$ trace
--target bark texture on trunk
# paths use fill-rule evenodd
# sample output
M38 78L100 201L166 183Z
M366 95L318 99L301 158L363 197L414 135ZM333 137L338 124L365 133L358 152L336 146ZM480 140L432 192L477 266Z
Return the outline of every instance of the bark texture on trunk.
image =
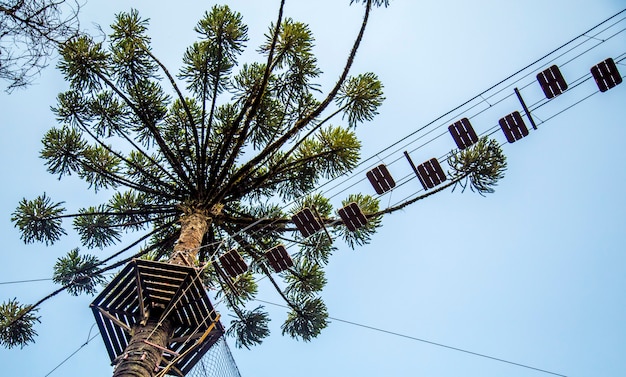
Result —
M149 319L145 325L139 324L133 328L134 333L128 345L122 358L114 371L113 377L153 377L156 373L161 362L163 350L167 348L168 341L172 334L172 324L168 319L159 324L157 319ZM157 347L150 344L158 345Z
M209 217L202 213L194 212L194 213L183 215L180 220L181 224L181 233L177 242L174 247L172 256L169 261L169 263L181 265L187 265L192 266L194 265L204 236L208 229L209 223Z

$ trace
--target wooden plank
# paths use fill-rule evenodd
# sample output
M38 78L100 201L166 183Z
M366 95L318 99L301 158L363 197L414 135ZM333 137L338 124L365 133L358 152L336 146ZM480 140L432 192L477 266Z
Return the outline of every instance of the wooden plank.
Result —
M116 309L124 311L138 311L138 298L135 293L136 293L136 287L134 283L130 285L127 288L119 298L112 306Z
M116 287L119 283L133 269L132 263L129 264L119 273L111 280L107 286L94 300L91 304L98 306L103 306L102 303L110 300L112 292L111 293L112 289Z
M118 285L113 287L112 293L109 301L107 305L101 305L105 307L118 308L122 307L123 304L129 302L129 296L131 301L134 294L134 275L132 271L124 277L124 279L119 282Z
M360 228L367 224L367 219L356 202L352 202L338 210L339 215L349 231L355 231Z
M145 291L147 291L170 292L170 294L174 294L179 287L182 282L178 284L174 285L175 284L168 284L159 282L151 281L144 280L145 287Z
M125 338L119 338L119 335L115 328L109 320L105 317L103 317L103 323L106 330L107 337L110 344L114 351L115 357L121 355L124 351L127 345L124 342Z
M145 294L149 297L148 301L152 304L166 304L170 302L174 294L172 291L166 291L150 288L146 288Z
M190 275L187 275L187 276L180 286L176 289L176 291L171 297L169 301L166 305L165 309L163 313L164 315L169 312L173 312L176 307L176 306L184 294L184 292L185 288L189 286L189 280L191 279Z
M417 166L418 174L425 190L434 187L434 184L430 176L428 162L425 162Z
M292 215L292 220L300 232L301 232L302 236L306 238L312 235L318 231L322 229L322 225L317 219L314 215L310 208L304 208L293 216Z
M131 328L125 323L121 321L120 320L103 309L99 307L96 309L98 309L101 315L105 317L111 321L116 325L120 327L125 331L130 334L131 332Z
M97 325L101 335L103 339L104 344L111 361L113 361L117 356L112 346L109 335L108 336L107 330L104 324L104 320L100 312L98 307L92 304L91 306L95 319Z
M539 83L547 99L551 99L561 94L566 90L567 90L568 86L560 70L557 65L553 65L545 70L541 72L536 76Z
M204 321L204 319L210 316L213 309L208 298L205 293L204 288L199 277L198 277L191 282L191 284L193 289L188 296L189 306L194 314L200 315L200 319L196 319L195 327L199 325Z
M380 164L371 170L366 173L366 176L374 188L377 194L381 195L389 191L396 186L396 184L393 178L384 164Z
M156 271L145 271L140 273L143 281L158 284L177 286L179 286L182 281L187 277L183 276L176 275L174 276L168 275L168 271L165 270L160 272Z
M174 337L170 339L171 344L172 343L183 343L188 341L189 340L194 340L200 338L203 334L205 332L197 332L187 336L178 337Z
M110 323L114 330L116 335L115 339L116 339L120 347L121 351L120 353L124 351L125 351L126 348L128 344L128 342L130 338L130 334L125 331L126 330L121 327L116 325L118 324L110 320Z
M507 115L499 120L499 124L509 143L513 143L529 134L528 130L519 112L516 111L512 113Z
M183 327L190 327L192 322L190 321L189 316L188 309L185 307L181 305L181 303L184 298L182 296L178 304L172 309L172 313L171 316L176 319L179 325Z
M108 289L109 293L106 298L99 306L108 307L118 307L121 301L124 301L127 297L127 291L129 286L132 286L132 281L129 275L123 277L125 278L118 281L116 285L109 284L106 289Z
M156 280L164 282L169 282L172 284L176 284L181 281L183 281L188 274L183 274L176 271L171 271L163 269L145 269L139 272L143 279L147 279Z
M278 273L283 271L288 268L293 266L293 262L291 258L285 249L284 245L279 245L271 249L266 252L265 255L273 269Z
M191 295L186 295L185 300L185 306L191 314L190 320L194 328L200 326L206 317L206 307L202 304L201 299L196 293Z
M591 72L598 87L601 92L605 92L614 87L620 84L623 80L615 63L612 58L608 58L592 67Z
M416 167L415 171L422 185L425 190L430 189L438 185L447 179L447 178L437 159L433 158Z
M231 249L230 251L224 254L218 258L221 265L229 276L234 278L243 273L249 268L243 259L235 249Z
M138 269L135 269L135 282L136 288L139 313L141 321L147 319L147 313L146 309L144 305L144 297L143 293L144 285L140 276Z
M447 180L447 177L440 164L438 160L434 158L430 161L434 174L437 179L437 185Z
M174 264L169 264L164 262L160 262L144 260L137 260L137 264L140 269L142 273L149 273L151 272L158 275L162 274L166 275L175 276L184 276L188 274L193 271L195 271L193 267L185 266Z
M478 141L478 137L470 122L468 118L462 118L462 119L452 124L448 128L449 132L451 135L457 146L461 151L472 145Z

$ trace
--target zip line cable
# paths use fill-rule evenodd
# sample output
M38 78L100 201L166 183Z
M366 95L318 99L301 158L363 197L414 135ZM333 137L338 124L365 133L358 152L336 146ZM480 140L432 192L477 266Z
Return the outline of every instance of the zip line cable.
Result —
M357 167L363 165L377 156L396 146L446 117L461 109L465 106L480 98L486 102L483 96L499 86L532 67L574 42L580 38L587 37L581 44L594 38L586 35L622 14L626 12L626 9L624 9L581 34L553 50L500 81L490 87L484 91L445 113L439 116L425 125L419 128L385 148L359 163ZM488 99L514 84L518 81L528 76L528 74L521 78L506 86L506 87L487 97ZM609 28L625 20L626 18L623 18L606 28L595 34L595 36L605 31ZM319 188L323 187L335 180L330 180L319 186ZM601 40L596 46L605 42L605 40ZM362 172L367 171L366 167ZM558 55L554 60L562 55ZM571 49L564 53L570 52ZM574 47L578 47L580 44Z
M50 375L61 366L75 355L87 345L91 342L90 341L97 337L100 333L99 331L97 332L92 336L91 337L91 332L96 323L94 323L90 328L87 338L86 342L84 343L77 349L68 356L45 375L44 377L48 377Z
M17 284L26 283L37 282L54 280L51 278L43 278L39 279L32 279L26 280L12 281L0 282L0 285Z
M519 363L467 350L447 345L400 333L387 330L372 326L362 324L355 322L328 316L328 319L339 322L387 334L440 347L472 355L521 367L538 371L544 373L562 377L568 377L565 375ZM279 307L289 308L283 305L259 299L254 299L255 301Z
M593 39L585 33L576 38L547 55L505 79L485 91L435 119L415 131L375 154L359 163L355 169L362 166L367 162L376 157L381 158L380 155L387 152L381 159L385 159L390 157L437 129L448 125L459 116L454 113L478 98L483 100L464 110L464 112L470 111L486 102L489 106L468 117L471 118L479 115L499 104L505 100L514 96L513 92L498 100L492 103L487 101L507 89L509 89L513 86L534 73L533 70L494 93L485 98L484 95L501 84L514 77L538 62L579 38L585 36L589 38L571 48L545 63L545 65L552 63L558 59L573 51L587 42ZM334 182L336 183L325 191L326 193L338 188L365 172L373 167L377 163L371 163L341 181L337 182L339 178L328 181L318 187L320 188ZM620 34L626 31L626 27L617 32L601 40L596 44L579 53L565 62L561 64L563 66L580 57ZM408 141L407 140L422 131L432 126L439 123L439 125L427 132L412 140ZM603 33L626 19L625 17L595 34L597 35ZM533 80L521 87L523 89L537 83ZM403 159L400 157L389 163L392 164ZM411 150L414 151L429 143L428 142ZM388 151L398 145L400 146L390 152ZM448 119L443 120L447 115L451 115ZM334 195L336 196L346 189L344 189ZM364 181L366 178L361 178L359 182ZM400 145L403 141L407 141L405 144ZM448 132L443 132L440 136L444 135ZM596 29L600 24L590 30ZM549 103L549 100L545 99L543 100Z

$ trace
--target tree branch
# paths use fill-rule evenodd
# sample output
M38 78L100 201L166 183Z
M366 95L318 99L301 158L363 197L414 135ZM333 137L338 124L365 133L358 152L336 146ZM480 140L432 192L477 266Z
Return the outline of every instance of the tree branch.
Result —
M272 66L272 62L283 16L285 0L281 0L275 28L263 78L258 89L252 88L250 95L246 100L237 118L233 123L233 128L239 126L245 115L246 119L238 138L236 146L231 150L227 160L223 167L220 174L215 181L222 182L227 175L242 147L248 134L250 124L257 111L262 99L262 97L267 87L271 73ZM212 204L219 203L225 195L219 193ZM220 160L213 162L218 166L225 153L220 155ZM214 189L210 192L213 194L216 190Z
M268 156L278 150L289 140L305 127L320 114L321 114L335 97L347 77L361 42L368 20L372 4L372 0L367 0L365 13L360 30L349 55L346 64L338 81L321 104L304 118L297 121L293 127L282 135L280 138L269 145L255 157L242 166L230 179L228 183L223 189L219 191L216 197L220 199L224 197L227 189L247 174Z
M9 327L46 301L72 286L76 284L76 281L65 285L49 294L36 302L36 303L28 307L28 309L21 313L10 321L5 327ZM156 233L173 224L173 222L171 222L153 230L140 238L128 246L112 255L104 260L99 262L96 266L100 266L119 255L137 245L144 240ZM121 265L126 263L131 260L147 253L161 246L161 241L137 253L131 257L106 267L100 269L93 274L100 274L102 273L118 267ZM79 274L85 272L87 268L91 268L94 266L90 266L75 273Z
M146 119L144 115L126 95L105 76L100 72L95 72L95 74L109 86L119 96L120 96L133 111L142 121L142 123L146 126L157 143L161 151L171 167L176 171L180 179L187 184L190 191L195 191L194 186L170 148L162 137L158 129Z
M178 97L188 118L188 119L194 140L194 148L196 156L196 160L200 158L199 155L200 143L194 118L186 102L185 98L179 88L170 72L161 61L154 56L146 47L144 50L148 55L163 71L177 94ZM186 146L190 148L187 128L184 129L185 135ZM182 162L190 173L194 173L193 169L183 160ZM195 171L196 177L199 180L200 173Z

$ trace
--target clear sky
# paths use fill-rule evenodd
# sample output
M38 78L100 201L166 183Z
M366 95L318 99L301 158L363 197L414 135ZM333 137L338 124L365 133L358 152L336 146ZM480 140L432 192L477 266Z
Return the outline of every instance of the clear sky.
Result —
M509 168L494 194L483 197L471 192L445 191L384 219L384 225L371 244L352 252L341 243L327 270L329 282L323 294L332 317L483 354L568 376L626 376L626 251L623 245L626 223L626 171L622 163L626 126L626 84L606 92L597 94L539 126L539 130L513 144L504 145ZM374 71L383 81L387 98L377 118L357 130L363 142L363 156L368 158L626 7L624 0L428 1L392 0L390 8L375 9L353 72ZM530 377L548 374L336 321L308 344L280 336L280 326L287 312L267 305L274 318L271 337L250 351L231 348L243 376L493 376ZM55 260L77 245L74 235L51 247L23 244L9 219L19 200L45 193L73 208L103 201L87 192L85 183L70 179L60 181L46 173L38 154L42 134L56 123L49 109L58 94L68 86L52 67L31 88L0 96L2 199L0 203L1 281L49 278ZM21 350L0 350L3 375L43 377L86 341L94 320L88 306L93 298L60 295L42 306L37 343ZM310 24L317 39L316 52L323 72L322 87L327 90L335 81L361 20L362 8L343 0L287 0L286 15ZM212 2L132 1L142 16L150 18L155 53L175 72L185 47L193 42L193 26ZM257 59L255 50L276 14L278 1L223 1L243 14L251 38L244 62ZM111 376L112 370L101 339L97 337L50 376ZM570 62L571 55L557 59L567 81L584 77L595 63L626 53L625 32ZM89 0L80 15L83 25L94 30L93 23L108 25L116 12L129 9L129 2ZM417 149L434 135L444 132L448 117L435 124L445 126L406 148L417 163L446 153L455 146L447 135ZM17 296L21 302L34 302L55 288L50 281L0 285L0 301ZM589 79L533 112L541 121L597 90ZM513 96L471 119L480 133L495 126L499 118L522 107ZM518 85L530 105L543 96L533 77L546 67L547 61L530 70ZM278 296L268 287L259 293L259 299L280 303ZM399 178L409 169L401 158L390 167ZM402 191L382 197L383 205L403 199ZM375 161L391 162L402 156L402 150L390 156L379 154ZM472 115L489 105L451 114L452 118ZM414 179L401 188L411 194L420 187ZM366 183L349 190L374 193ZM512 94L512 87L503 86L502 97ZM626 28L624 20L614 31ZM618 67L626 75L626 64Z

